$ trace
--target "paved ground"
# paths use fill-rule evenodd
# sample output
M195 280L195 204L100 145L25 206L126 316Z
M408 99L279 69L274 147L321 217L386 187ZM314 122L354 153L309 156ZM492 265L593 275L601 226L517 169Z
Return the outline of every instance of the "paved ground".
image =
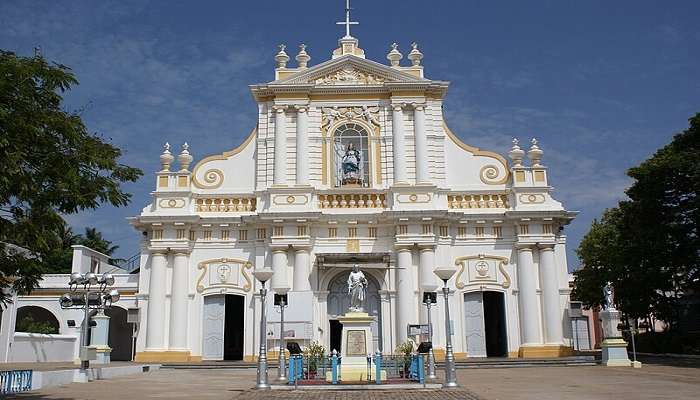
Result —
M607 368L598 366L483 369L470 369L458 370L458 381L463 387L458 390L445 391L427 390L356 392L323 391L319 392L260 391L250 390L255 378L255 370L167 370L84 384L75 384L8 397L14 399L62 400L72 399L87 400L95 399L106 400L171 399L185 398L238 400L261 399L314 399L331 400L360 399L364 400L381 399L401 400L406 399L478 399L482 400L513 399L561 400L572 399L613 399L617 400L636 399L697 399L700 392L700 368L662 365L645 365L643 369L619 368ZM271 377L275 377L275 371L271 370Z

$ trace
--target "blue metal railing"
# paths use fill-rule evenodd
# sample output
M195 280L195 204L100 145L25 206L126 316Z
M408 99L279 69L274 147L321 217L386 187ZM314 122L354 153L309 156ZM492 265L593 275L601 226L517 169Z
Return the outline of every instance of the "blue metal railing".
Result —
M0 394L8 394L29 391L32 387L32 370L12 370L10 371L0 371Z
M425 384L425 355L420 354L406 355L389 355L385 356L380 353L367 357L367 372L363 381L379 385L388 381L394 382L411 381ZM288 385L309 385L325 383L336 385L342 381L341 371L342 359L336 354L319 358L311 358L300 355L292 355L288 361Z

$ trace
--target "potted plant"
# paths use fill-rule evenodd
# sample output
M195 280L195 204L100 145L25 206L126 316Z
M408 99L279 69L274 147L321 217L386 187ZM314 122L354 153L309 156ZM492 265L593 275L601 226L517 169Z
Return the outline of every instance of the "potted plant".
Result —
M319 363L322 363L325 357L325 353L326 351L325 347L318 342L314 341L308 345L305 349L305 353L308 359L308 371L309 379L314 379L316 376Z
M397 346L394 352L395 356L400 357L400 367L399 373L402 378L407 378L411 362L411 357L414 350L414 344L411 340L407 340L407 341Z

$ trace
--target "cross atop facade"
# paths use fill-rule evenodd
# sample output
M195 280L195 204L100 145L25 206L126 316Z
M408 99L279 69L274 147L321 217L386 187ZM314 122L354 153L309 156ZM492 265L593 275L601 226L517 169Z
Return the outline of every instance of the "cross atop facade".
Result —
M346 29L346 33L345 38L349 38L353 36L350 35L350 25L359 25L359 22L351 22L350 19L350 0L346 0L346 4L345 11L346 16L345 21L340 22L336 22L337 25L345 25Z

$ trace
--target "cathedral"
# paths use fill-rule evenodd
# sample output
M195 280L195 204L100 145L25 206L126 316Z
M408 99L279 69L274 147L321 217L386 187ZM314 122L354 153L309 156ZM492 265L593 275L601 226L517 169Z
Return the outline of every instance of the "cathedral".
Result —
M346 33L328 60L312 66L304 44L300 46L293 66L284 45L275 56L274 80L250 86L258 111L258 123L238 148L205 157L194 164L187 143L177 150L165 145L151 203L129 223L142 234L139 281L135 301L141 313L135 355L137 361L255 360L260 334L260 283L253 278L254 269L270 268L275 272L269 283L267 345L273 358L280 340L280 310L272 302L273 293L289 293L283 330L286 340L304 346L317 341L329 351L339 349L343 326L338 318L348 310L347 278L356 263L368 279L365 309L372 317L372 352L392 353L401 343L427 341L427 312L422 293L440 290L442 282L433 272L438 266L456 270L450 282L450 325L456 357L556 357L570 353L571 327L567 317L569 295L565 237L561 229L576 216L551 197L547 168L535 139L523 149L515 139L507 157L471 146L460 140L470 132L453 133L443 119L442 104L450 82L427 78L422 63L423 55L414 42L406 58L393 43L384 63L369 60L346 24ZM438 360L445 352L444 303L440 297L432 309L433 343Z
M281 335L304 348L312 343L340 352L345 312L357 298L348 294L348 278L353 269L363 274L362 308L370 315L366 352L394 353L399 345L430 341L429 319L432 323L432 340L436 358L444 358L448 325L456 357L556 357L570 354L573 345L564 228L576 215L551 197L547 168L536 139L522 146L515 138L507 157L462 142L471 132L452 132L443 118L442 105L450 82L426 78L419 46L414 42L405 58L396 43L390 46L385 63L367 60L347 16L344 35L328 60L312 66L305 45L300 45L293 66L284 45L275 56L274 80L249 86L258 109L258 123L237 148L201 158L195 163L187 143L176 149L165 143L150 204L129 221L141 237L139 258L132 273L108 265L108 256L74 245L73 272L113 272L122 299L98 318L109 322L109 343L90 341L107 358L151 362L196 362L208 360L256 360L261 334L260 283L253 277L256 269L268 268L274 272L268 284L266 342L270 357L277 357ZM5 312L0 359L7 361L68 361L78 358L81 314L60 308L58 299L66 288L68 275L47 275L34 293L17 297L15 312ZM59 335L46 336L15 332L13 320L30 311L47 315ZM443 285L434 270L453 269L454 273L448 283L450 321L446 321L443 296L429 310L423 302L423 293L440 291ZM287 293L283 333L280 328L280 308L274 305L273 295Z

